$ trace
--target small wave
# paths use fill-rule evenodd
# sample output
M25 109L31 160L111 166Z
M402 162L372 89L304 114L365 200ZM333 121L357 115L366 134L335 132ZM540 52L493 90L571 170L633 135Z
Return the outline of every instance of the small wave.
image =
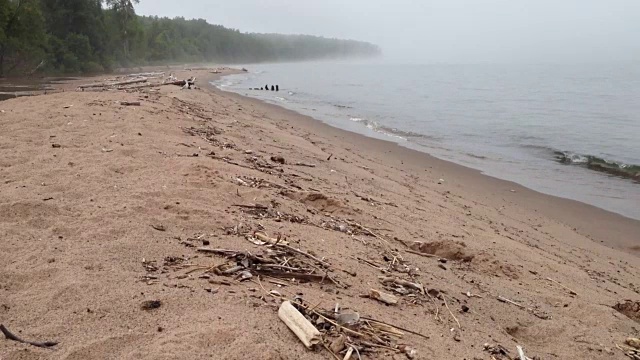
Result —
M640 183L640 165L630 164L626 164L606 159L591 155L587 155L566 151L554 151L555 160L562 164L582 166L592 170L605 173L616 176L633 180Z
M487 159L487 157L482 155L479 155L471 153L464 153L468 156L474 158L483 160Z
M379 124L378 122L370 120L357 117L351 117L350 120L354 122L359 123L363 125L371 130L390 136L398 138L403 140L416 139L426 139L435 141L439 140L438 138L418 133L385 126Z

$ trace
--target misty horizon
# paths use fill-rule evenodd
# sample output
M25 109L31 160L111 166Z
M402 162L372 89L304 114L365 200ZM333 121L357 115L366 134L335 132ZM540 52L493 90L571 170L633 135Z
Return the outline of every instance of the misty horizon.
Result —
M345 3L335 0L313 3L284 0L261 1L257 0L241 0L212 4L204 0L190 0L187 5L167 0L143 0L136 7L138 14L171 17L202 18L212 23L250 33L304 34L334 38L365 41L381 46L385 59L408 62L449 63L519 63L627 62L640 60L640 43L636 38L640 31L640 1L618 0L606 2L591 0L568 0L561 3L548 0L531 1L525 0L495 0L473 1L468 0L394 1L366 1L356 0Z

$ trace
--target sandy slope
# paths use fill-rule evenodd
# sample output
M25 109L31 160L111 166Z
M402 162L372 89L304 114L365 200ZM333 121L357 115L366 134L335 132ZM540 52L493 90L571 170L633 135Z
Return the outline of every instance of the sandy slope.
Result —
M199 277L204 270L184 275L192 268L166 265L165 270L148 273L141 260L154 261L162 269L166 257L182 257L186 263L210 266L224 262L221 257L199 254L194 245L259 252L261 248L226 230L240 224L245 231L263 228L268 235L282 234L289 242L357 276L337 270L332 275L349 288L311 283L292 284L282 289L264 281L264 286L292 297L295 293L322 309L333 309L336 302L366 315L427 335L429 340L408 334L401 342L415 346L419 359L491 359L482 344L502 344L515 355L515 344L523 345L528 356L544 359L626 359L614 345L640 333L640 324L610 308L624 299L640 300L640 261L633 249L640 230L638 223L574 202L548 197L387 143L336 130L281 109L209 89L187 91L167 85L157 93L73 92L0 102L0 204L0 323L27 339L61 341L52 351L0 339L0 359L329 359L327 351L307 351L277 317L277 303L252 282L217 285ZM382 273L356 257L387 267L390 254L412 270L413 280L446 294L450 308L462 326L460 331L441 299L420 298L416 305L403 295L398 306L387 306L361 296L371 288L384 289L377 279ZM365 226L385 239L321 228L324 223L346 224L345 218ZM233 204L263 204L274 208L285 220L251 215ZM422 241L435 258L408 253L405 247L402 242ZM145 300L160 300L163 306L151 311L140 310ZM187 134L182 128L208 129L208 139ZM250 160L254 158L277 167L260 172ZM403 354L380 352L367 358L404 358ZM499 295L523 305L524 309L496 300ZM119 106L121 100L143 102L141 107ZM284 156L286 165L272 163L270 156ZM577 296L546 278L551 278L576 292ZM292 165L297 162L318 164L315 168ZM157 281L141 281L146 274L158 277ZM287 215L299 217L302 223L288 221ZM407 274L391 271L391 275L409 279ZM261 186L244 186L264 179ZM467 298L466 291L483 297Z

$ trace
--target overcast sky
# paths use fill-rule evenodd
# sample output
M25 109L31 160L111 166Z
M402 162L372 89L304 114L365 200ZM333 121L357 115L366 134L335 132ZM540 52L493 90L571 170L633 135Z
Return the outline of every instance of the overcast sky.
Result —
M370 41L381 46L387 58L412 62L436 62L459 63L492 62L573 62L640 61L640 0L316 0L142 0L137 7L138 14L193 18L203 18L212 23L238 29L244 32L267 32L308 34Z

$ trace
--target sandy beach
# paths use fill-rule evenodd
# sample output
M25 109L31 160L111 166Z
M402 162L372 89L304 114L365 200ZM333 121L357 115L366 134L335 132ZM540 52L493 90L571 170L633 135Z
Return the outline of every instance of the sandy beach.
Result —
M177 72L178 79L196 75L201 88L187 91L172 85L128 91L74 91L78 84L100 79L85 79L60 86L65 92L0 101L0 323L24 340L60 342L48 349L0 338L0 359L335 359L327 348L307 349L277 316L282 299L301 298L307 306L325 315L350 310L364 317L393 325L403 336L381 333L361 337L348 332L347 343L334 354L341 360L352 344L364 359L518 359L516 346L521 346L530 359L628 359L620 347L628 337L640 337L640 309L617 311L615 305L640 301L640 222L578 202L548 196L397 145L343 131L279 107L216 89L207 83L218 75L206 70ZM224 249L253 256L280 249L283 244L300 251L277 256L288 259L275 266L286 271L306 263L308 277L258 276L253 263L231 260L207 250ZM329 348L339 333L328 323L315 320ZM397 303L390 305L368 296L372 289L395 296ZM242 267L240 272L223 273L229 264ZM421 292L396 280L421 285ZM140 102L140 106L122 106L121 101Z

